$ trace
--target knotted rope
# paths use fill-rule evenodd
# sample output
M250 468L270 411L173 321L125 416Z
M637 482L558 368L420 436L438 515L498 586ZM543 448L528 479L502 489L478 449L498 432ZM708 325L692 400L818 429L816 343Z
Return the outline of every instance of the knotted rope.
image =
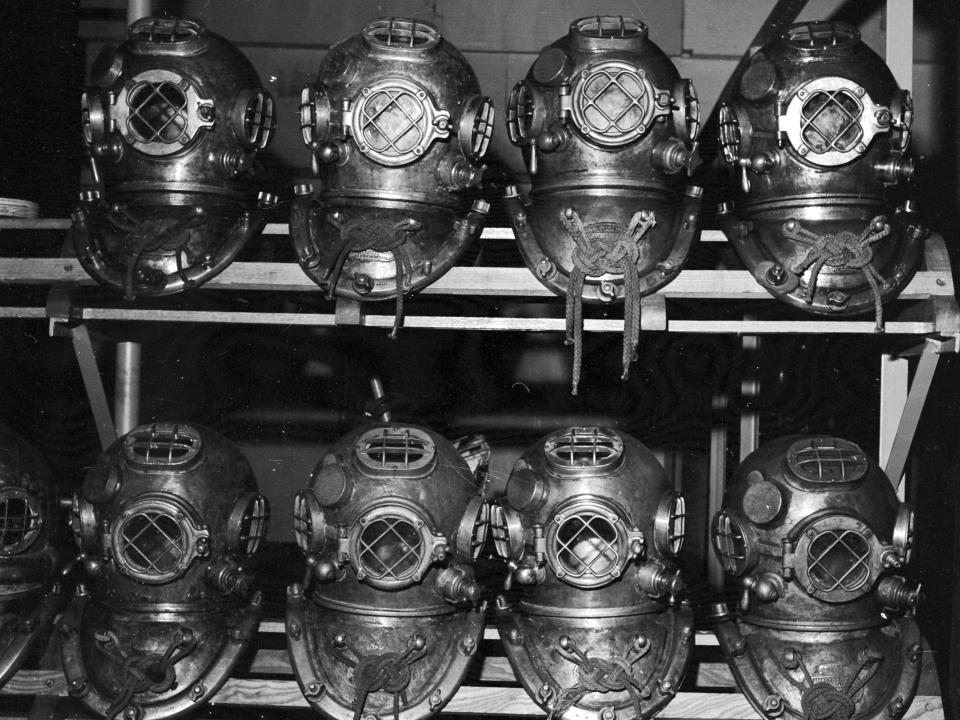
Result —
M354 712L354 720L360 720L369 694L381 691L393 694L393 712L395 720L399 720L401 702L406 706L407 700L405 692L411 678L410 665L427 655L425 638L415 634L409 639L406 651L402 653L383 653L364 656L351 646L343 636L337 635L332 642L332 654L338 661L354 669L353 680L355 687ZM349 649L356 659L351 658L344 654L343 649Z
M883 656L868 655L842 689L823 681L815 681L810 674L800 653L792 648L783 660L775 657L776 661L787 680L801 691L801 710L804 720L850 720L856 712L855 695L866 685L876 672ZM803 676L801 680L794 679L788 671L799 668ZM866 669L864 676L860 677Z
M407 258L399 249L406 241L409 236L414 234L422 228L422 223L409 217L393 226L392 232L384 231L377 232L371 229L371 224L365 220L352 221L341 226L337 225L339 232L339 240L333 248L334 261L321 279L321 285L326 286L326 299L332 300L346 261L351 253L368 251L383 253L390 252L393 256L395 266L397 299L394 323L389 335L390 339L396 339L404 314L404 279L413 272Z
M573 363L572 394L577 396L582 364L582 336L583 328L582 295L585 279L589 277L598 277L609 273L622 275L624 279L624 331L622 355L622 381L628 378L630 364L636 360L639 340L641 291L637 265L639 258L639 241L656 222L653 212L641 211L634 214L625 232L615 223L608 224L617 230L612 241L607 233L588 232L577 210L566 207L561 213L561 222L576 244L573 256L573 264L566 296L566 345L573 345Z
M121 649L117 635L111 631L96 635L97 646L107 658L121 666L126 676L124 683L105 713L105 720L111 720L129 704L135 694L148 691L159 694L170 689L176 682L175 664L191 653L197 647L197 641L192 631L188 628L181 628L173 637L171 643L160 657L152 654L132 656Z
M782 232L785 238L804 243L812 243L797 262L793 270L799 276L811 267L811 272L804 299L807 304L812 303L820 271L826 265L840 268L859 269L864 275L874 297L876 331L883 332L881 286L885 281L873 265L874 253L872 244L888 236L892 229L883 216L875 216L859 236L849 231L819 235L802 227L798 220L790 219L782 225Z
M628 692L633 702L637 718L642 717L641 698L645 691L633 674L632 665L650 650L650 643L640 635L621 658L609 659L591 658L579 648L572 639L564 635L559 638L558 645L561 655L578 666L577 683L561 691L550 709L547 720L561 717L588 693Z
M106 217L109 222L118 230L127 234L123 242L123 249L127 256L123 287L125 301L135 300L134 277L138 263L144 253L154 251L162 247L166 239L193 227L203 220L205 213L197 207L194 214L178 220L167 218L161 218L139 221L123 206L116 204L111 207ZM183 273L182 260L178 251L176 259L179 274Z

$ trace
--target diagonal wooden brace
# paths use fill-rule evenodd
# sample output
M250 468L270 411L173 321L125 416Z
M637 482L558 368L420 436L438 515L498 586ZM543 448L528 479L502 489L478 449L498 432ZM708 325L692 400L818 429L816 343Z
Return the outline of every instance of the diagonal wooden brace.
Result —
M885 467L885 471L895 489L899 489L914 436L927 398L943 347L943 342L935 339L928 339L924 344L913 380L906 397Z

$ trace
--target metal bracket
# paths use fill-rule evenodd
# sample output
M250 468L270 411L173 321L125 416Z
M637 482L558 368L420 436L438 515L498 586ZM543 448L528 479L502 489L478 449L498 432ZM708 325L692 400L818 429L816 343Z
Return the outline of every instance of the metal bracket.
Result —
M364 325L364 316L363 309L359 300L342 297L337 297L335 307L335 321L336 325Z
M650 331L667 331L668 322L665 297L659 293L655 293L641 298L640 316L641 328Z

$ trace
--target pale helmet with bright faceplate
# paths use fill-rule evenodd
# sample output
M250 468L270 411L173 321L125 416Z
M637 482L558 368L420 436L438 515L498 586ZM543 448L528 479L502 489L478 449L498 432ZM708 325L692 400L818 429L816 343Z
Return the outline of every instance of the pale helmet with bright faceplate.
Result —
M874 311L878 328L882 328L882 304L898 296L919 266L925 229L919 225L910 200L894 208L890 189L914 175L915 166L908 154L914 111L909 91L900 89L883 60L861 41L858 29L838 22L807 22L795 24L753 56L730 102L720 108L719 141L722 157L738 173L739 186L734 209L722 204L719 218L724 231L755 278L778 299L812 313L847 315Z
M426 286L447 271L479 232L490 206L478 199L468 211L467 190L481 185L484 158L493 129L494 111L492 100L482 95L475 74L462 55L429 23L407 18L383 18L367 24L361 32L330 49L319 67L316 84L303 89L301 112L303 139L310 151L319 186L297 185L291 216L291 232L302 269L331 295L371 300L397 297L400 322L403 294Z
M82 98L83 132L96 189L83 193L80 206L74 214L74 241L78 257L87 271L100 282L123 290L127 299L144 295L164 295L195 287L222 271L266 222L266 209L276 203L275 196L256 192L255 158L271 141L275 122L274 98L263 87L252 65L233 44L206 29L198 20L149 16L130 25L125 43L105 46L93 66L92 82Z
M572 22L568 35L543 49L524 80L515 85L507 104L507 124L511 141L523 149L532 184L530 203L522 202L515 187L507 190L506 205L526 264L549 289L567 298L567 337L575 346L573 390L575 394L579 377L583 303L625 302L623 365L624 378L637 351L640 299L675 279L684 263L699 220L701 188L691 186L684 192L687 174L696 161L696 144L700 126L698 97L690 80L682 79L669 58L648 37L648 27L638 20L597 15Z
M491 523L498 552L507 559L512 583L520 586L513 607L504 597L498 600L498 627L511 665L529 695L553 717L582 720L648 718L664 707L679 689L693 645L693 618L689 606L675 602L684 587L675 561L684 535L684 499L671 488L665 472L650 451L629 435L608 428L572 427L552 433L529 448L515 464L503 496L493 508Z
M73 531L82 552L78 562L89 582L80 585L61 623L63 666L71 694L102 718L120 715L128 720L177 717L195 710L220 689L258 629L260 613L260 593L250 593L253 576L245 566L266 535L269 511L246 459L234 444L213 430L194 424L155 423L136 427L104 452L73 499Z
M900 717L914 695L920 671L920 635L912 613L919 590L896 572L909 561L913 537L913 512L897 500L891 483L879 467L856 444L839 438L790 436L765 444L742 463L725 493L721 509L712 522L713 547L726 573L741 580L743 592L738 615L721 603L714 608L717 635L741 689L757 710L767 716L817 717L831 720Z
M288 587L287 626L288 647L294 671L306 699L324 716L345 720L363 714L412 720L438 712L458 689L470 660L482 640L483 610L472 566L484 543L488 524L488 506L483 501L478 481L464 457L477 460L472 448L465 446L463 457L450 442L428 429L410 424L379 423L363 427L338 440L317 466L309 487L297 495L293 516L297 540L307 559L306 583Z
M52 472L42 456L20 436L0 424L0 687L22 666L39 637L48 630L62 602L59 587L55 582L59 567L59 554L56 547L55 527L58 507L57 488Z

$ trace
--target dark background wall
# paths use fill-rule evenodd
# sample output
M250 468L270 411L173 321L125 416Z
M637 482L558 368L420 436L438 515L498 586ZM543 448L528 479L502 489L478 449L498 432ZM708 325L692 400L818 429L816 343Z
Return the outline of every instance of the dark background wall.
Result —
M143 342L143 420L181 418L218 427L242 444L274 506L273 540L289 540L291 500L327 444L363 420L370 376L384 380L396 418L429 424L449 436L483 430L496 448L493 472L502 479L523 447L553 428L573 422L614 424L659 451L690 500L691 520L686 557L690 577L702 577L706 552L706 459L711 429L729 427L728 468L735 468L740 384L747 369L755 367L762 393L748 408L760 412L761 440L792 432L828 432L847 437L877 455L880 353L906 349L913 341L839 336L764 337L759 353L745 358L739 337L645 333L640 357L626 385L619 382L619 336L587 335L588 374L581 397L568 396L569 358L555 334L404 331L395 343L373 330L193 326L181 328L114 324L97 328L101 367L109 388L113 375L112 340L127 339ZM197 14L213 29L241 44L281 104L281 128L270 159L282 178L305 172L307 158L293 127L300 87L312 78L325 49L378 14L411 14L436 22L468 58L501 111L507 90L525 73L539 47L562 35L570 19L597 11L637 15L649 23L652 37L697 84L705 107L710 106L771 3L766 0L687 0L683 2L483 2L410 0L390 2L205 2L156 0L157 10ZM82 160L77 109L85 72L101 44L122 38L126 5L120 0L6 2L0 2L0 49L4 113L0 128L0 195L35 199L46 217L65 217L72 205ZM920 618L945 680L960 674L960 653L948 674L949 652L959 652L946 631L960 576L955 526L958 452L958 359L949 355L942 361L913 452L908 493L919 516L915 570L927 590ZM100 449L73 356L67 341L48 337L45 322L4 321L0 329L0 420L20 430L45 453L68 488L76 485ZM917 147L928 156L929 180L921 194L925 212L955 253L960 99L956 4L945 1L917 3L915 95L918 122ZM887 29L881 3L813 1L803 16L845 18L860 26L866 40L881 51ZM506 143L501 122L492 148L504 171L523 173L518 154ZM517 259L510 247L484 246L485 258ZM189 302L218 308L226 301L200 290ZM718 259L709 253L695 259L707 265ZM7 245L9 252L29 252L29 248ZM744 308L730 307L731 318L741 316Z

